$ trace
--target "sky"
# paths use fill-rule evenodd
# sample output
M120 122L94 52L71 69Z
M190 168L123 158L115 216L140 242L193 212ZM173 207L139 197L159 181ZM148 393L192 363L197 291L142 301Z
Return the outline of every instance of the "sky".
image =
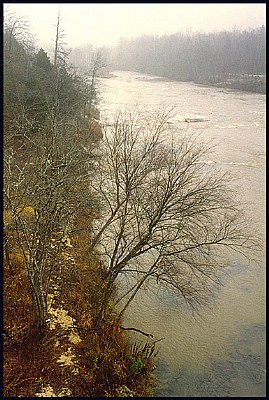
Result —
M266 3L132 3L4 3L4 16L7 9L26 19L30 24L31 30L40 45L51 44L55 35L58 12L60 9L60 28L65 32L65 41L68 47L74 47L90 43L95 46L116 45L120 37L128 38L148 34L160 35L175 33L181 31L186 32L215 32L224 30L256 28L266 24Z

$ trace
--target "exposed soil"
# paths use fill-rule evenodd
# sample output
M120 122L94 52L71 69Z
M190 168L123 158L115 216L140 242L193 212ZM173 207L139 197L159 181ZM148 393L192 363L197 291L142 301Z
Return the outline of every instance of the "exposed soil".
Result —
M70 346L65 351L65 346L60 346L60 342L57 338L54 343L54 347L58 347L64 351L56 361L59 365L59 368L64 367L69 367L70 374L76 375L79 372L76 366L77 362L74 352L74 346L75 346L82 341L77 332L69 331L75 325L75 321L72 317L68 315L68 311L61 305L56 306L59 302L59 286L55 285L53 287L53 292L48 297L48 305L49 329L53 331L57 330L61 332L61 337L65 342L69 342ZM34 396L41 397L57 397L70 396L72 395L71 390L67 387L57 388L57 395L49 383L41 386L41 390ZM75 260L72 256L65 252L63 254L63 258L70 263L75 264Z

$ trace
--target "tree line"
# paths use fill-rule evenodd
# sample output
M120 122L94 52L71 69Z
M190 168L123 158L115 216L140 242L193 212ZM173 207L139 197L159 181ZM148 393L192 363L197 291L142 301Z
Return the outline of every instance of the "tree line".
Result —
M234 29L233 31L227 31L212 33L184 33L180 32L175 34L161 36L155 35L145 35L132 39L121 38L115 50L114 55L113 65L116 69L129 70L162 76L185 81L191 80L195 81L226 76L229 74L237 74L262 75L266 73L265 64L265 52L266 48L265 40L266 34L264 25L259 28L247 30Z

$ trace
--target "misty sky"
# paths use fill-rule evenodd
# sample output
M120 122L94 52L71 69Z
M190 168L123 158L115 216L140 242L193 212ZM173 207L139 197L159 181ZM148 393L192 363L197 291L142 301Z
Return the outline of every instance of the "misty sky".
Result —
M114 3L65 3L4 3L4 13L7 9L26 19L30 24L32 31L41 46L45 43L51 44L54 39L58 12L60 7L61 29L66 33L65 40L69 48L89 43L95 46L110 45L115 45L120 37L133 37L148 34L160 35L174 33L181 31L206 32L225 30L231 30L235 27L241 29L255 28L265 24L265 18L266 3L239 4L223 3L193 3L189 4L165 3L128 3L124 4Z

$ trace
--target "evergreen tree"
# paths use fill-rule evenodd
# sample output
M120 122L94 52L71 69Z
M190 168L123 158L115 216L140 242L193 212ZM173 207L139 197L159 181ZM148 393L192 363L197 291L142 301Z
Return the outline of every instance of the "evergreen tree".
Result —
M25 103L28 115L40 123L44 123L45 119L50 113L53 106L55 93L54 85L56 78L55 71L45 51L41 48L37 53L33 55L31 62L31 66L29 70L25 94Z

